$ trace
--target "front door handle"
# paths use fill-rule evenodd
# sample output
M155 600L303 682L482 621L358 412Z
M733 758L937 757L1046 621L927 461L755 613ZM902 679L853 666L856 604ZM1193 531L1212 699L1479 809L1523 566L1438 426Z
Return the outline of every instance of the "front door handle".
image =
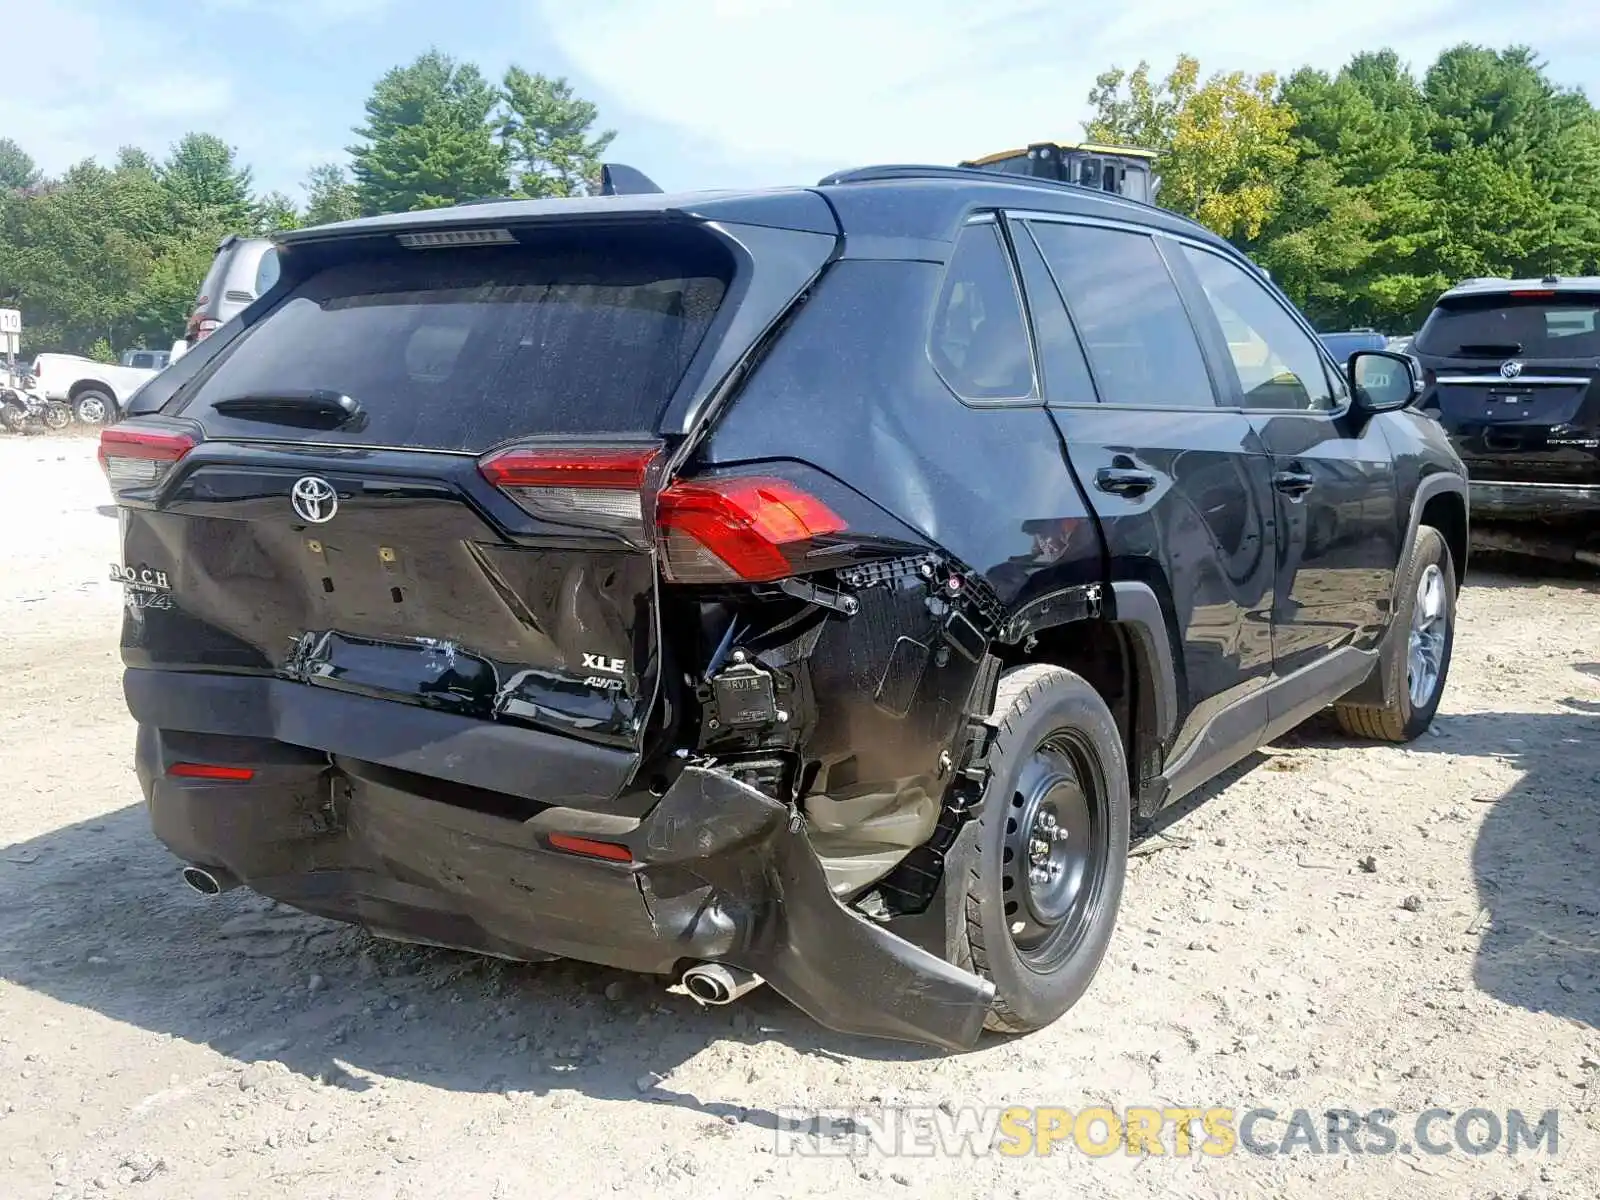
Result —
M1273 484L1276 489L1294 499L1299 499L1313 488L1315 480L1310 473L1298 468L1276 472L1273 477Z
M1098 470L1095 476L1095 484L1101 491L1124 497L1135 497L1143 495L1155 487L1156 479L1153 474L1132 469L1109 467L1103 467Z

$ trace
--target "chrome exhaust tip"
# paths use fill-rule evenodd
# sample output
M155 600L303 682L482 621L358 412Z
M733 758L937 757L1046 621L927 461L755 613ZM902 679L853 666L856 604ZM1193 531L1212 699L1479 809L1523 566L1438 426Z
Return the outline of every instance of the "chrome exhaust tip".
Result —
M719 963L698 963L684 971L681 982L688 994L700 1004L719 1006L729 1004L758 987L764 982L761 977L738 968Z
M240 881L224 869L190 865L183 868L181 875L184 882L197 893L208 896L214 896L239 886Z

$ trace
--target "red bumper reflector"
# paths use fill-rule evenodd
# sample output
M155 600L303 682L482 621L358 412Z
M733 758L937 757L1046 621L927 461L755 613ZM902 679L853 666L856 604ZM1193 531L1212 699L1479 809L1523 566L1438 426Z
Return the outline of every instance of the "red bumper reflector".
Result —
M254 770L250 768L197 763L180 762L167 766L166 774L172 777L233 782L248 782L254 778Z
M628 847L618 844L594 840L578 836L559 834L551 834L547 840L551 848L575 854L621 862L632 862L632 853Z

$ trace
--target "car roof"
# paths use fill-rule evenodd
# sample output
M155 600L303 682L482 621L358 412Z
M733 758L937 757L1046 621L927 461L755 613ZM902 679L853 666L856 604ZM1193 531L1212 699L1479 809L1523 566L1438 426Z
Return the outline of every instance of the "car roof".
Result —
M1198 223L1153 205L1077 185L969 168L887 164L831 174L815 186L533 199L486 200L437 209L382 215L279 233L274 238L282 247L331 239L482 227L487 225L639 218L661 216L762 225L836 235L951 241L970 210L1001 208L1083 216L1129 223L1202 241L1237 256L1233 247Z
M1600 276L1575 276L1563 277L1549 276L1544 278L1522 279L1480 278L1467 280L1451 288L1441 295L1440 302L1456 299L1508 295L1517 292L1589 293L1600 292Z

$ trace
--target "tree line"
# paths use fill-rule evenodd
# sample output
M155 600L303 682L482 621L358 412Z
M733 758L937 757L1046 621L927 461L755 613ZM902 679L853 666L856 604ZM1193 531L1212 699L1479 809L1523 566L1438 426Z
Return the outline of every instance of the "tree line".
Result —
M441 206L488 196L537 197L583 194L597 187L600 159L615 133L597 129L598 111L566 82L513 66L496 82L476 67L432 50L387 72L373 87L346 162L326 163L309 171L301 203L278 191L259 192L251 171L224 140L205 131L186 134L160 159L136 147L124 147L109 166L87 159L48 179L17 140L0 137L0 306L23 310L25 355L46 349L75 351L110 360L118 351L139 346L166 348L181 333L220 240L227 234L257 234L367 215Z
M1534 52L1523 46L1498 51L1464 44L1443 53L1422 75L1413 75L1392 50L1359 54L1335 74L1303 67L1286 77L1219 72L1202 81L1198 62L1185 56L1159 81L1146 63L1100 76L1089 98L1094 114L1085 129L1093 139L1131 142L1159 150L1160 202L1198 220L1251 254L1324 330L1370 327L1393 334L1413 331L1442 291L1466 278L1485 276L1535 277L1600 273L1600 114L1582 92L1554 84Z
M1416 75L1390 50L1358 54L1338 72L1202 74L1199 61L1184 55L1159 78L1147 63L1102 74L1089 96L1088 138L1150 147L1159 153L1160 203L1203 222L1261 263L1320 327L1411 331L1443 289L1468 276L1600 273L1600 114L1581 91L1556 85L1531 49L1461 46ZM304 200L256 189L251 171L224 140L205 132L188 133L162 158L129 146L108 166L89 159L47 179L18 142L0 137L0 304L24 309L25 352L61 348L103 356L137 345L166 346L180 332L219 241L226 233L254 233L495 196L547 197L591 192L613 132L598 128L598 110L563 80L512 67L496 81L471 64L431 50L375 82L345 161L316 166L302 185Z

